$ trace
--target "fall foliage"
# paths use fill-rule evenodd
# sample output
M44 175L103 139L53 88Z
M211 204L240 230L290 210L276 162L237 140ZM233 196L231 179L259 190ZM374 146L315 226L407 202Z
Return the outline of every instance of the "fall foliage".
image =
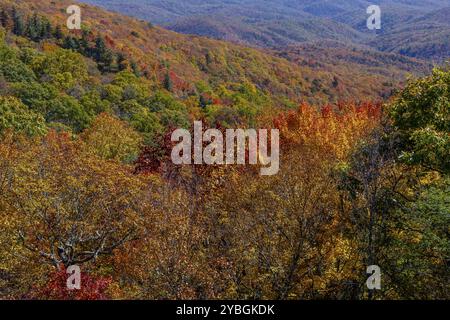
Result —
M1 1L0 34L0 299L55 299L60 300L143 299L449 299L450 293L448 268L450 249L449 240L450 70L438 67L427 77L413 78L392 98L381 103L378 95L370 102L332 99L322 92L313 93L314 81L308 82L295 64L267 53L207 39L177 35L166 31L145 33L141 22L87 7L87 23L79 33L62 31L59 14L47 16L58 8L43 9L46 3L26 1L12 11L11 1ZM212 128L277 128L280 133L280 169L278 175L261 176L253 166L176 165L170 160L171 134L176 127L190 130L195 119ZM379 265L383 271L383 290L370 290L365 286L368 265ZM82 289L73 291L66 288L67 267L80 265ZM157 56L146 54L150 46L159 47ZM124 22L130 30L106 24ZM334 79L336 92L341 90L339 79ZM26 20L36 27L20 28ZM30 3L39 14L31 14Z

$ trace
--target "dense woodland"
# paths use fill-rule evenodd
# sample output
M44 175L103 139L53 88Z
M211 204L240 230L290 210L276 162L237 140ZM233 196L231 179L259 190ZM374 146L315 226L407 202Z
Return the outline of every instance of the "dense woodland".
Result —
M261 47L280 47L302 45L325 41L336 41L357 47L364 45L383 52L396 54L438 62L445 62L450 52L450 23L448 18L450 11L450 4L448 0L379 0L375 1L365 0L299 0L295 1L279 0L248 0L244 1L212 0L205 1L191 0L183 0L183 6L176 0L82 0L81 2L90 3L143 19L181 33L199 35ZM368 16L366 12L369 5L380 5L382 25L381 30L371 31L367 29L366 22Z
M87 18L82 31L70 32L64 27L66 3L22 1L16 6L9 1L0 1L0 299L449 299L450 293L449 257L450 183L450 69L439 66L422 78L412 78L390 98L379 94L355 96L352 102L341 87L353 80L327 69L327 59L319 60L323 72L319 79L311 66L293 63L267 53L214 40L178 35L149 24L86 6ZM281 165L278 175L261 177L255 166L175 166L170 159L170 134L176 127L190 129L194 120L202 120L206 126L218 128L276 128L280 129ZM65 268L75 264L82 269L82 290L67 291ZM382 290L367 291L367 265L380 265L382 272ZM356 52L349 58L353 64L364 55ZM386 84L386 88L395 89L399 83ZM394 61L406 67L410 60Z

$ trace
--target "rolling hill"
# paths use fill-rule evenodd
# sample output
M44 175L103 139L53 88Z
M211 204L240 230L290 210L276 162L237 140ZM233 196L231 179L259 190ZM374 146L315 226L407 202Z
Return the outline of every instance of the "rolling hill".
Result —
M383 53L373 47L336 39L309 40L279 47L251 48L231 42L173 32L145 21L82 4L82 28L68 30L66 8L75 3L71 0L0 0L0 300L162 300L191 301L355 300L448 299L448 242L450 175L450 70L439 66L430 73L431 63L396 53L395 43ZM273 15L295 12L297 1L273 1ZM432 12L415 22L427 28L430 18L439 26L445 23L445 12ZM304 1L304 11L314 12L316 19L322 19L322 1ZM349 2L335 1L333 15L340 16ZM408 73L429 75L401 84ZM380 280L382 270L382 290L373 290L371 279ZM247 138L232 129L249 129ZM201 121L204 132L196 130L195 121ZM413 11L414 0L404 0ZM225 7L222 1L213 1L214 5Z
M384 0L376 1L353 0L339 1L293 1L279 0L275 1L255 0L242 2L238 1L211 0L207 1L187 0L182 2L173 0L132 0L128 1L118 0L84 0L87 2L134 16L182 33L199 35L262 47L276 47L314 41L333 40L355 45L368 45L374 49L427 59L439 63L444 62L450 55L448 46L450 34L447 16L450 5L449 1L443 0L417 1ZM382 29L375 33L367 30L366 23L367 18L366 9L371 3L380 5L382 13Z
M311 64L300 65L293 61L289 61L282 55L263 50L254 49L230 43L197 36L182 35L142 21L83 4L83 28L94 34L102 34L111 49L122 52L127 56L132 57L147 76L161 85L169 74L175 84L173 90L175 95L184 99L197 91L199 83L206 82L214 91L222 86L229 87L237 83L249 82L259 90L270 96L273 101L281 107L302 101L318 104L343 100L369 100L387 96L394 86L403 80L406 73L430 70L430 65L414 59L408 60L409 68L398 68L397 62L387 59L383 68L388 71L372 73L364 67L348 68L338 60L333 61L330 68L319 68ZM64 25L67 18L65 8L73 3L65 0L57 2L47 0L39 2L29 1L21 1L18 7L25 12L40 12L48 16L55 24ZM332 86L336 74L343 80L340 86ZM0 2L11 6L17 2L4 0Z

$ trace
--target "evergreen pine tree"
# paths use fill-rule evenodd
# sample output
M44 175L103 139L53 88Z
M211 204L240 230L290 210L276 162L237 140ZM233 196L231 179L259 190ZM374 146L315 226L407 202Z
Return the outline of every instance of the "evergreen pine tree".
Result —
M95 41L95 46L93 51L93 57L97 62L99 66L99 69L104 72L106 71L110 71L111 70L111 66L114 60L114 56L112 52L106 46L105 40L102 37L98 36Z
M97 62L101 62L104 57L106 53L107 48L104 40L102 37L98 36L95 41L94 56L94 58Z
M139 68L136 62L135 61L131 61L130 64L130 66L134 74L138 77L142 76L141 75Z
M60 25L57 25L54 32L54 36L56 39L60 40L64 37L63 36L62 30Z
M100 63L102 66L102 71L111 71L113 62L114 62L114 55L112 51L108 49L107 48L101 58Z
M118 70L121 71L126 70L127 68L127 63L125 55L123 53L119 52L117 55L117 60Z
M79 49L82 54L86 56L91 57L92 55L92 51L90 47L89 46L89 39L88 41L89 32L85 30L83 30L82 36L79 42L80 49Z
M63 48L68 49L74 50L77 51L79 47L78 44L77 39L74 38L70 36L68 36L64 38L63 44Z
M42 27L41 18L36 14L34 14L31 19L31 20L35 35L34 40L39 41L37 40L41 40L41 31Z
M33 15L33 17L27 19L25 26L25 30L24 35L25 35L30 39L34 41L38 41L39 40L40 28L40 24L39 19L37 15Z
M23 19L19 13L18 13L16 8L14 7L12 11L13 27L13 33L20 36L24 35L25 29Z
M168 70L165 75L164 82L164 86L166 90L171 91L173 90L173 82L170 76L170 74Z
M53 30L52 25L48 19L44 18L42 22L41 23L41 28L40 35L41 39L48 39L52 37L52 34Z
M8 28L9 24L9 16L7 12L3 7L2 10L0 12L0 26L2 26L4 28Z

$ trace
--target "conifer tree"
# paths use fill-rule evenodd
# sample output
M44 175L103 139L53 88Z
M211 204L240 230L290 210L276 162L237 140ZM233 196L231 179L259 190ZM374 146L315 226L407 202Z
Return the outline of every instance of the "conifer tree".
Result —
M121 71L126 70L127 68L127 63L125 55L123 53L119 52L117 55L117 60L118 70Z
M25 29L25 28L22 16L19 14L16 8L13 8L12 12L13 26L13 33L16 35L20 35L18 36L24 35Z
M9 16L7 12L3 7L2 10L0 12L0 25L5 28L7 28L9 24Z
M77 39L74 38L70 36L68 36L64 38L63 44L63 48L68 49L74 50L77 51L79 46L78 45Z
M80 53L86 56L91 57L92 55L92 50L89 45L89 39L88 41L89 32L85 30L83 30L82 36L80 40L79 41L79 47Z
M172 91L173 89L173 82L170 76L170 74L168 70L165 75L164 84L165 89L169 91Z
M138 77L142 76L141 75L139 68L136 62L134 60L130 62L130 66L134 74Z
M97 62L101 62L104 57L106 53L107 48L104 40L102 37L98 36L95 41L94 56L94 58Z
M25 30L25 35L29 38L34 41L39 41L40 39L40 21L39 17L35 14L30 18L28 18L26 23Z
M56 39L60 40L64 37L63 36L62 30L60 25L57 25L55 29L53 34Z
M52 32L53 30L51 22L46 18L45 17L41 23L41 27L40 34L41 39L48 39L52 37Z

